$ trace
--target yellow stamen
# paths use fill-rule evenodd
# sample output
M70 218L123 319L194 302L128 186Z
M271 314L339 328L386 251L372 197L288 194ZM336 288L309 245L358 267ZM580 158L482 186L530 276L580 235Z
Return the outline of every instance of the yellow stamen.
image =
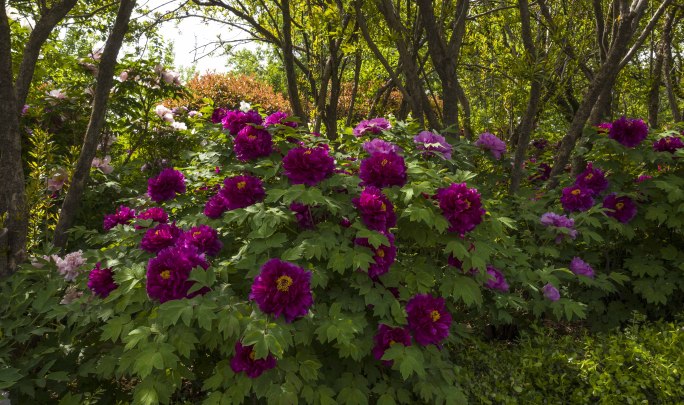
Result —
M202 234L200 233L202 232L199 231L195 232L192 234L195 238L200 236Z
M245 181L242 181L238 182L236 186L240 190L244 189L246 187L246 183Z
M620 210L624 207L624 203L620 202L617 202L615 208L616 206L616 210Z
M383 201L383 203L381 203L381 211L384 211L382 212L386 211L386 205Z
M251 360L255 360L255 351L251 350L249 354L250 355L248 355Z
M379 258L384 258L385 254L384 250L382 248L378 248L380 249L377 249L376 253Z
M469 209L471 206L471 202L467 200L465 201L466 205L466 209Z
M572 195L577 195L581 194L581 190L580 189L576 189L572 191L571 192Z
M311 150L306 150L304 153L304 155L310 155L312 153Z
M170 270L165 270L161 272L160 273L160 277L165 280L169 279L170 277Z
M589 180L593 178L593 174L591 173L590 173L586 175L585 178L587 180Z
M256 138L256 136L254 135L248 135L248 139L253 140L257 139Z
M397 343L393 340L390 340L389 345L390 347L394 345L395 344Z
M433 322L437 322L441 317L440 313L436 310L433 310L430 314L430 316Z
M279 277L276 281L277 290L278 290L282 292L288 292L290 287L293 283L293 281L291 277L284 275Z
M382 167L383 166L386 166L388 164L388 160L387 159L383 159L381 162Z

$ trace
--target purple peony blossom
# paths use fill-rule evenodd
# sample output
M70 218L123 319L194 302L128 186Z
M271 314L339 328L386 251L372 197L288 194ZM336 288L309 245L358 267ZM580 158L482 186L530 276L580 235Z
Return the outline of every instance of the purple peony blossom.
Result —
M645 174L641 174L636 180L637 183L641 183L651 179L653 179L653 177L649 175Z
M183 236L183 244L192 246L197 249L198 253L206 253L207 255L214 256L218 254L223 247L223 243L221 242L215 229L207 225L202 224L191 228Z
M487 273L490 279L484 284L487 288L504 292L508 292L510 288L502 272L496 268L488 264L487 269Z
M261 201L265 198L265 191L263 187L262 182L259 178L248 175L241 175L224 179L224 187L219 191L219 195L224 199L227 210L232 210L247 207Z
M284 112L278 111L266 117L263 123L264 126L267 127L275 125L283 125L288 126L292 128L297 128L298 124L295 122L286 119L290 116Z
M110 293L118 287L118 286L113 279L113 273L110 267L102 269L99 261L89 274L89 280L87 284L88 288L92 291L93 294L102 298L106 298Z
M253 346L243 346L240 341L237 341L235 345L235 354L230 363L231 369L236 373L244 372L250 378L257 378L265 371L275 368L277 363L275 358L270 352L265 359L256 359Z
M368 229L383 232L396 225L396 216L394 211L394 207L388 198L383 194L381 190L373 186L368 186L362 192L359 197L352 200L355 207L359 210L362 221Z
M398 153L402 151L400 147L389 142L383 140L379 138L376 138L369 141L364 142L362 146L367 153L371 155L375 153Z
M637 207L631 198L624 196L619 197L614 193L607 196L604 200L602 206L607 209L612 210L604 212L606 215L614 218L622 223L628 223L637 215Z
M612 123L608 122L604 122L596 126L597 132L600 134L607 134L609 133L612 126Z
M228 203L224 197L220 194L217 194L208 199L203 211L204 215L210 218L215 219L220 218L223 213L228 210Z
M462 235L473 230L476 226L482 222L485 212L482 206L480 195L475 188L468 188L466 183L453 183L449 187L438 189L435 197L439 202L439 206L444 216L450 222L449 232L456 232Z
M375 345L372 350L373 357L377 360L381 360L386 350L395 344L399 343L405 346L411 346L411 337L408 330L403 327L399 327L393 328L384 324L380 324L377 332L374 338ZM391 368L393 361L391 360L387 361L383 359L382 364Z
M123 205L120 205L115 214L109 214L104 216L103 230L107 231L113 228L117 225L121 224L122 225L130 223L136 215L135 210L132 209Z
M283 159L283 166L284 172L292 184L304 184L310 186L314 186L326 178L331 176L335 168L334 159L330 156L326 145L313 148L297 147L289 150L287 154Z
M446 309L444 299L440 297L436 298L426 294L419 294L411 298L406 305L406 309L408 321L408 327L416 341L421 345L438 344L448 337L450 328L452 321L452 316Z
M558 245L560 243L567 237L574 240L579 232L574 228L574 219L569 218L564 215L559 215L551 212L547 212L541 216L540 222L544 225L548 227L558 228L563 228L568 230L565 232L558 232L555 240Z
M262 118L258 112L252 110L245 112L238 110L230 110L225 112L225 114L222 119L223 128L228 130L230 134L234 136L236 135L247 127L253 127L249 124L262 125Z
M566 211L573 212L577 211L581 212L589 209L595 204L592 196L592 192L578 185L573 185L573 186L564 188L562 191L562 195L560 200L563 207Z
M553 302L557 301L560 299L560 295L559 291L556 287L549 283L547 283L542 289L545 298Z
M386 274L395 260L397 251L394 242L394 237L391 233L387 232L384 235L388 238L389 246L381 245L376 249L369 242L367 238L355 238L355 244L367 247L373 251L373 257L374 263L371 263L368 268L368 275L372 280L377 281L381 275Z
M191 294L187 294L194 282L188 280L190 274L193 269L197 267L201 267L206 270L209 265L203 258L199 256L196 250L186 247L173 246L160 251L156 257L149 260L146 273L147 283L146 287L149 298L158 300L161 303L171 300L189 298L207 292L207 289L202 289Z
M647 125L642 119L628 119L624 116L613 122L608 133L609 138L613 139L626 147L633 148L640 144L647 136L649 130Z
M542 151L546 149L548 145L548 140L541 138L537 139L534 139L531 143L533 147L540 151Z
M680 137L676 136L667 136L662 138L661 138L653 143L653 147L654 151L660 152L664 152L675 153L679 149L684 148L684 143Z
M505 142L500 139L495 135L487 132L481 134L474 144L482 149L488 150L491 152L495 159L499 160L506 151L506 146Z
M310 286L311 273L294 264L274 258L264 264L259 275L254 280L249 298L257 303L261 311L277 318L283 315L288 323L299 317L304 316L308 313L308 309L314 304Z
M149 179L147 193L153 201L157 202L157 203L173 199L176 195L185 193L186 189L184 175L179 171L169 168L167 168L162 170L158 176Z
M541 181L545 181L549 179L552 168L549 164L542 162L537 167L536 173L530 175L527 179L533 182Z
M578 257L574 257L570 263L569 268L574 274L579 275L585 276L590 278L594 278L594 269L588 264Z
M148 229L145 233L140 244L141 249L151 253L156 253L165 248L175 245L177 240L182 235L182 230L173 224L160 224L152 228Z
M388 130L392 128L391 124L384 118L373 118L373 119L361 121L353 130L353 136L360 137L371 134L374 135L380 134L384 130Z
M290 210L294 212L298 225L302 229L311 229L315 228L315 224L314 219L311 212L311 206L304 204L294 202L289 205Z
M270 133L264 129L256 128L252 126L246 126L238 132L234 140L234 151L237 159L243 162L269 156L272 151L272 139Z
M223 120L226 115L227 111L225 108L215 108L212 114L211 118L211 122L215 124L222 123Z
M374 153L369 157L362 160L359 171L359 176L363 181L362 185L367 186L374 186L379 188L395 186L403 187L407 181L406 166L403 157L395 153Z
M168 215L163 208L159 207L152 207L138 214L136 218L142 220L151 220L158 223L168 223Z
M446 142L446 139L442 136L429 131L422 131L412 139L416 144L417 150L425 151L428 155L433 154L447 160L451 159L452 146Z
M594 168L592 163L589 161L585 170L580 174L578 176L575 182L576 185L588 190L591 192L592 196L596 196L608 188L608 183L602 170L598 168Z

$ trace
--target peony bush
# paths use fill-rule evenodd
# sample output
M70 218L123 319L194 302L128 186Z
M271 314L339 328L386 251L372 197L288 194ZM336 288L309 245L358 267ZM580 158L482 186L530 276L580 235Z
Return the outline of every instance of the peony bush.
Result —
M678 307L684 288L682 241L684 196L683 149L675 147L679 133L643 134L643 123L622 118L605 131L592 131L594 148L583 156L590 161L577 177L565 174L560 190L545 190L536 168L551 164L551 151L540 141L528 167L528 183L515 199L505 194L510 161L504 141L486 132L475 142L454 142L406 123L379 118L360 123L337 143L289 124L284 113L263 118L259 111L247 109L202 111L209 120L190 129L203 146L149 177L147 187L109 213L102 213L102 229L74 228L73 237L87 245L80 254L63 258L48 249L3 287L4 311L24 314L3 322L3 334L14 338L0 343L6 367L0 388L9 389L13 399L88 401L239 403L255 400L270 403L466 403L466 395L453 360L463 344L486 328L523 327L539 320L576 321L611 325L628 318L631 311ZM28 283L41 286L25 292Z

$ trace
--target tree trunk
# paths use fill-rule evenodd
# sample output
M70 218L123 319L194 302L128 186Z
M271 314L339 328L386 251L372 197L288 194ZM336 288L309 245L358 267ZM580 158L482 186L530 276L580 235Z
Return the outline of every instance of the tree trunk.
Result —
M109 95L112 86L117 57L129 25L130 17L135 6L136 0L121 0L116 19L105 46L100 63L91 114L76 168L71 180L69 190L63 203L54 237L54 244L61 248L65 248L68 238L67 231L73 225L90 173L92 161L95 156L101 133L105 120Z
M283 60L286 76L288 96L293 112L302 122L306 127L308 124L308 118L303 110L299 96L297 76L295 70L295 64L293 51L292 34L292 22L290 10L290 0L282 0L283 34Z
M355 101L358 90L361 70L362 66L362 59L360 51L357 51L355 55L355 63L354 72L353 85L350 97L350 105L349 105L347 118L345 124L346 127L350 127L354 119L354 115Z
M0 196L0 215L7 213L4 225L7 229L6 242L6 249L0 252L0 268L4 268L6 272L3 276L16 271L18 264L25 259L28 228L28 213L25 192L24 174L21 155L21 138L19 132L19 118L12 67L11 36L9 21L6 11L6 0L0 0L0 101L0 146L0 182L2 189Z
M510 191L511 195L517 193L521 181L526 153L538 108L541 96L542 84L537 72L533 72L530 87L530 93L528 103L525 114L520 124L511 178ZM529 5L527 0L519 0L518 2L522 26L522 37L524 46L530 63L533 69L536 69L537 53L533 42L530 21Z
M559 183L558 175L563 172L577 141L580 137L594 106L597 102L602 93L610 92L620 69L627 63L629 56L633 55L632 49L627 50L629 43L634 34L647 3L644 1L639 4L640 8L620 14L620 21L610 50L605 62L601 66L591 82L575 115L568 131L562 141L550 175L549 188L555 188Z
M650 128L658 128L658 116L660 104L660 97L661 77L663 69L664 53L664 47L661 43L656 55L648 96L648 122Z
M666 18L665 28L663 34L663 54L664 58L663 63L663 79L666 88L669 106L672 112L673 120L675 122L679 122L683 120L677 103L672 76L673 69L672 46L672 29L675 24L675 20L679 21L679 18L675 18L679 8L670 9Z

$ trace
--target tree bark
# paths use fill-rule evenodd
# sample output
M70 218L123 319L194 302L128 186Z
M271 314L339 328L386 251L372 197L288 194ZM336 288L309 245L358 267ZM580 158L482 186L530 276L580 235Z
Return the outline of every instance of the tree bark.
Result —
M525 114L521 122L519 129L510 186L510 193L515 195L519 188L522 176L523 165L526 157L526 153L538 108L538 105L540 101L542 86L541 80L537 72L533 72L533 76L530 85L530 94ZM518 3L522 26L522 40L531 66L536 69L537 54L532 37L532 33L530 23L529 5L527 0L519 0Z
M672 76L673 69L672 46L672 28L675 24L675 21L679 22L680 18L676 17L679 8L670 9L666 18L670 23L665 25L665 29L663 35L663 52L664 56L663 65L663 79L666 89L669 104L672 114L674 123L682 121L681 113L677 103Z
M300 100L299 95L297 77L295 70L295 66L292 37L292 20L290 10L290 0L282 0L282 5L281 9L283 18L283 60L286 76L288 96L294 114L300 118L306 126L308 123L308 118L305 113Z
M620 15L619 24L611 48L605 61L600 67L590 84L567 132L562 141L550 175L549 188L555 188L558 184L558 175L563 172L577 141L580 137L594 107L602 93L610 92L620 70L628 60L626 56L633 55L632 48L628 49L629 42L634 35L640 19L647 4L647 1L640 1L635 9L625 11ZM665 4L670 2L665 0Z
M348 109L348 113L345 125L347 127L351 126L352 122L354 119L354 115L355 101L359 86L360 74L362 66L362 56L360 51L355 52L355 63L354 72L353 85L350 97L350 103Z
M0 215L7 213L4 225L7 229L6 240L6 249L0 253L0 261L6 273L0 276L4 276L15 271L19 263L24 260L28 227L28 216L25 192L24 175L21 154L21 139L19 133L18 112L12 67L11 40L11 33L8 16L6 12L6 0L0 0L0 101L0 146L0 183L3 189L0 195Z
M65 248L68 238L67 230L73 225L84 190L90 175L91 165L95 155L105 121L108 99L113 83L113 78L118 54L129 26L130 18L137 0L121 0L114 25L105 45L99 68L91 115L75 170L71 180L69 190L63 203L53 241L56 247Z

